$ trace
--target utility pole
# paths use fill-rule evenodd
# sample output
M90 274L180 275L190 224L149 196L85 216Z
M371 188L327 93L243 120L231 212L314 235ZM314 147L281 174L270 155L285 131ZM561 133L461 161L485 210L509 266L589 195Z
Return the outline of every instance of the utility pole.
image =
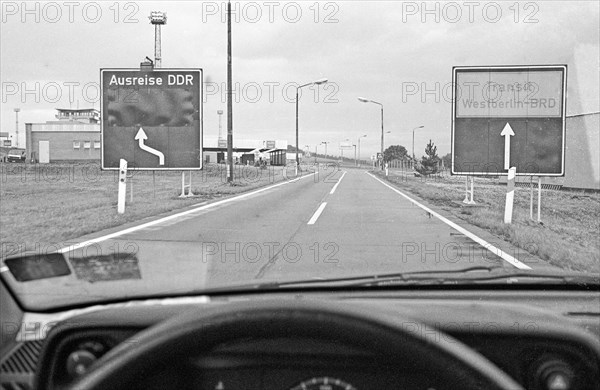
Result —
M228 182L233 184L233 126L232 103L232 55L231 22L231 1L229 0L227 7L227 34L228 44L227 49L228 53L227 72L227 101L228 111L227 134L228 166Z

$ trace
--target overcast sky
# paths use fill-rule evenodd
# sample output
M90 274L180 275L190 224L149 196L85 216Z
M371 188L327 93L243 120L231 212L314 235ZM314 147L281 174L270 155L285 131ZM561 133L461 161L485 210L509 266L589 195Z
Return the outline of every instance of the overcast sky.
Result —
M599 1L547 1L525 2L479 2L461 3L427 2L427 14L421 2L378 2L372 1L320 2L307 1L293 2L234 2L233 45L233 75L237 97L234 107L234 137L257 139L285 139L294 144L295 130L294 83L304 83L327 77L330 83L313 90L305 88L300 103L300 147L330 141L328 153L337 153L338 142L348 139L355 143L358 136L368 134L361 142L364 157L378 151L380 139L380 111L377 105L360 103L356 97L361 96L384 103L386 145L399 144L411 149L413 127L425 126L416 132L416 152L419 156L430 138L437 144L440 155L450 152L451 107L449 101L453 65L515 65L568 64L568 115L599 111L600 30ZM28 3L26 13L21 2L4 1L2 5L0 60L2 84L1 129L15 134L15 108L20 107L20 146L24 144L24 123L52 121L56 107L99 108L98 85L100 68L136 68L146 56L154 58L154 30L147 17L153 9L167 12L168 20L162 31L163 68L203 68L205 79L204 136L216 137L218 133L217 109L225 110L226 48L225 2L122 2L73 2L72 9L62 3Z

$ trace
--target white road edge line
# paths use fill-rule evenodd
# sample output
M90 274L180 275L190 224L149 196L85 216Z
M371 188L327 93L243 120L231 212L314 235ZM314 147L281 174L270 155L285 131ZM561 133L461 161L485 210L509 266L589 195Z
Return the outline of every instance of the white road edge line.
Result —
M152 221L103 236L62 248L57 253L64 253L83 247L110 239L155 225L189 214L204 210L224 204L236 201L283 185L295 182L305 178L314 176L317 172L287 181L285 181L247 193L242 194L234 197L225 199L212 203L208 204ZM0 268L0 272L4 272L4 270Z
M344 172L338 181L334 186L330 192L330 194L334 194L334 193L336 190L338 186L344 177L346 173L346 171L344 171Z
M315 212L307 224L310 225L314 225L326 206L327 204L327 202L323 202Z
M368 172L364 172L370 176L416 205L437 218L448 225L471 239L481 245L488 250L501 258L517 268L526 270L530 270L531 268L510 255L481 238L462 227L444 217L413 199L397 189L381 180Z

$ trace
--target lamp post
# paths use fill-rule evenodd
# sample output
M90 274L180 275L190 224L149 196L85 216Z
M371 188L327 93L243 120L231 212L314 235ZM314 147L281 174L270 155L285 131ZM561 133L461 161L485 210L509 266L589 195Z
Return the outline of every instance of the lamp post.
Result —
M384 147L384 121L383 104L376 101L370 100L362 97L358 97L358 101L365 103L371 103L379 105L381 109L381 148L380 152L383 157ZM383 170L383 165L382 168Z
M222 110L217 110L217 114L219 119L219 127L218 140L221 140L222 138L222 125L221 121L223 112Z
M331 142L322 141L322 142L320 143L325 145L325 158L327 158L327 144Z
M366 133L365 135L358 137L358 142L357 140L358 148L358 158L360 161L360 139L366 137L367 137ZM359 166L358 161L357 162L357 166Z
M357 145L355 144L351 145L354 147L355 163L356 167L358 165L357 160Z
M413 128L412 132L413 136L412 141L412 148L413 164L415 159L414 144L414 134L415 130L420 128L424 128L424 126L422 125L414 128Z
M298 149L299 141L299 127L298 123L299 123L298 119L299 115L298 116L299 100L299 90L304 87L312 85L318 85L322 84L327 83L328 80L324 78L325 79L319 79L319 80L304 84L297 87L296 88L296 167L300 166L299 165Z
M340 152L341 156L340 160L343 161L343 148L340 144ZM345 139L346 140L343 142L348 142L349 140L350 139Z
M15 135L16 143L15 147L18 148L19 146L19 126L18 115L20 111L20 108L14 108L14 111L16 115L16 124Z

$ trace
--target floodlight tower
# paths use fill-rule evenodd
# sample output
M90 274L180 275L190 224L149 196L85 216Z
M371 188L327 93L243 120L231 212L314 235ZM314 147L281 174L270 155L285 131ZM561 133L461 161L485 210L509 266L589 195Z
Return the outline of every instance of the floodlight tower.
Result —
M150 21L155 27L155 55L154 68L161 68L161 26L166 24L167 18L166 12L156 11L152 11L149 17Z

